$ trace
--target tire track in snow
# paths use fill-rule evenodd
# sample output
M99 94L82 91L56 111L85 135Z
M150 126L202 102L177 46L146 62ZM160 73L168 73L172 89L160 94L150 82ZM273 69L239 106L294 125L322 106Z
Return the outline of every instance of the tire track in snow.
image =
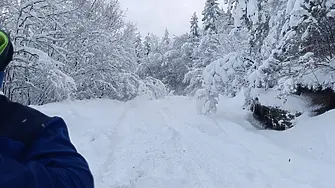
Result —
M112 165L115 160L116 160L115 155L117 146L122 142L124 138L123 135L126 135L125 126L126 128L124 121L127 120L127 116L133 107L132 107L131 103L126 103L122 113L121 114L116 123L116 126L112 128L112 132L110 136L109 134L108 136L110 143L110 147L108 147L110 151L108 154L107 158L104 162L100 170L99 171L100 182L102 185L106 183L106 177L108 180L109 168L111 163ZM104 134L106 135L111 132L105 132Z
M188 177L193 177L193 180L197 186L204 187L211 185L213 185L213 182L209 182L205 178L210 179L210 177L206 174L200 172L199 170L202 169L201 165L195 163L194 160L193 161L189 161L183 168L185 169L188 174ZM192 149L189 146L190 144L187 144L186 146L185 139L186 138L191 145L195 145L195 147L198 147L196 143L193 140L186 136L179 130L169 125L168 122L166 113L161 110L160 110L158 114L162 117L164 123L165 124L163 125L176 134L180 135L181 139L182 139L183 143L187 148L188 146L188 151L187 152ZM203 153L204 152L198 152L197 155L200 156L204 156ZM194 158L194 156L189 156L190 158ZM206 157L202 157L200 158L204 158ZM219 161L216 162L220 163ZM201 175L198 174L201 173ZM187 169L186 167L187 164Z
M249 180L251 184L257 175L253 173L258 171L263 177L267 176L265 172L259 168L254 168L240 158L236 156L231 157L222 152L223 148L218 150L217 148L209 148L210 144L205 144L198 141L193 138L200 138L194 135L196 135L195 129L191 127L188 128L188 130L182 130L180 126L173 127L169 125L168 114L161 109L160 114L164 120L166 126L182 135L184 143L188 143L189 149L197 149L194 151L194 155L190 156L195 161L206 161L208 164L198 166L207 173L211 174L211 177L216 177L215 180L211 179L210 186L208 181L205 185L209 187L218 187L214 185L220 185L224 187L233 187L234 182L227 182L230 178L223 178L219 175L222 175L222 170L217 169L231 169L232 172L237 167L233 165L239 164L241 169L245 169L246 166L250 169L248 173L242 172L244 178ZM252 152L240 142L236 142L241 146L238 150L244 150L248 152ZM226 176L227 176L229 170L223 170ZM193 136L187 136L189 132L193 132ZM225 135L229 135L224 129ZM222 162L224 158L228 162ZM220 126L219 123L215 122L217 126ZM228 175L233 179L235 176ZM202 179L199 175L197 179ZM212 163L208 163L208 161L212 161ZM205 176L210 177L209 174ZM209 165L213 165L210 168ZM237 141L235 139L231 140ZM254 178L249 178L253 176Z

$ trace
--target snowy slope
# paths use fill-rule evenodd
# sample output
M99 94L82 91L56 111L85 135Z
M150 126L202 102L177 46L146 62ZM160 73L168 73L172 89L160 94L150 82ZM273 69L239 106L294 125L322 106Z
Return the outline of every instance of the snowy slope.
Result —
M246 112L240 111L243 101L240 97L233 99L222 99L218 114L214 116L201 116L196 114L195 101L182 97L170 97L160 100L151 100L139 99L125 103L107 100L80 101L46 105L38 108L50 115L61 115L69 125L71 137L81 153L87 157L94 174L97 188L196 188L201 187L220 188L335 188L335 139L333 135L335 128L332 124L335 111L316 118L303 117L296 127L286 132L279 132L258 130L248 123Z

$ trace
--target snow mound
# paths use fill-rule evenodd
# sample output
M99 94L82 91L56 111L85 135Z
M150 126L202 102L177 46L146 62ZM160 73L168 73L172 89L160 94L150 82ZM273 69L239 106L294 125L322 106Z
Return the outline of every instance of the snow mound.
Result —
M97 188L146 188L150 187L163 188L203 187L218 188L280 188L284 187L305 188L335 188L335 180L333 176L335 172L335 138L331 134L335 129L332 125L334 118L335 112L331 112L315 118L301 117L296 127L288 131L282 132L277 132L258 130L251 125L246 118L248 113L241 110L243 103L243 95L239 95L234 99L221 98L218 113L212 116L202 116L197 114L195 106L196 102L185 97L169 97L159 100L145 100L140 98L126 103L108 100L101 100L66 102L42 106L36 108L50 115L62 116L68 124L71 138L78 149L87 159L93 171Z
M309 107L310 103L310 102L307 98L300 96L294 95L282 96L281 98L280 92L272 89L270 89L266 91L263 89L252 89L250 95L250 97L254 98L258 97L259 100L261 104L266 106L273 107L278 107L281 109L286 110L293 113L299 112L302 113L307 113L311 112L311 108Z

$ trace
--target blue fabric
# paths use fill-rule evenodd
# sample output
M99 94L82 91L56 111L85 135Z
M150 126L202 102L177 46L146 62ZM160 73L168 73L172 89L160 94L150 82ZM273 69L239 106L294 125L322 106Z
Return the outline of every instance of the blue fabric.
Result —
M6 157L12 158L17 160L18 159L20 158L21 154L21 153L24 149L24 144L20 142L16 141L6 138L2 138L4 137L0 138L0 154L1 154Z
M3 188L83 188L94 188L94 181L87 162L85 160L76 150L76 149L71 142L65 122L60 117L54 117L49 122L42 126L38 138L28 146L24 143L4 137L0 138L0 187ZM34 116L35 119L40 116ZM27 127L31 125L23 125ZM20 132L20 130L15 131Z
M4 71L0 71L0 88L2 88L2 86L4 78Z

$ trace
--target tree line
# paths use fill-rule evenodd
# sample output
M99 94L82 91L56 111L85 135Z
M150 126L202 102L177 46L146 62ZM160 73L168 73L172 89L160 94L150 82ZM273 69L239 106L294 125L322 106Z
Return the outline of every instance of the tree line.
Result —
M5 0L1 5L0 26L10 33L15 47L15 59L7 71L4 92L14 100L29 104L42 104L64 100L69 98L85 99L106 97L119 100L131 100L137 96L145 94L155 97L163 96L169 93L194 96L198 99L200 112L206 114L215 112L219 95L233 96L242 91L249 92L254 89L277 90L282 98L297 91L298 86L312 89L329 88L334 89L335 51L335 4L329 0L294 0L274 1L252 0L232 0L224 2L226 8L222 8L217 0L206 0L203 11L190 16L190 31L181 35L172 37L167 28L163 37L159 37L152 33L141 35L133 24L127 22L117 0L112 0L107 3L101 0L23 0L17 1Z
M32 104L38 105L72 99L110 98L120 100L129 100L141 94L161 95L166 92L165 87L160 81L151 77L141 78L135 73L138 65L136 61L135 44L137 28L125 20L125 16L117 0L106 1L100 0L3 0L0 6L0 28L9 34L15 49L14 59L7 70L3 90L4 94L12 100L28 105Z

